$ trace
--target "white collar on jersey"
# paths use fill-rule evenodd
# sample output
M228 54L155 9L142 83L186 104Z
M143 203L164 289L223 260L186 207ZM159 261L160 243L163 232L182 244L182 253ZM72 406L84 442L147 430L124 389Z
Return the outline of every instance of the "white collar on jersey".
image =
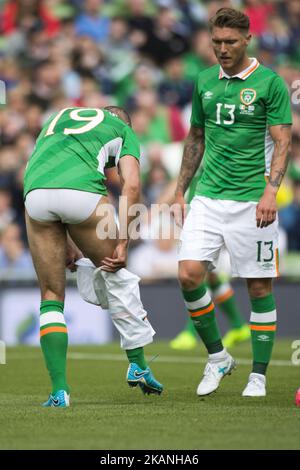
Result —
M220 65L220 68L219 79L226 78L228 79L233 78L238 78L242 80L246 80L258 67L260 65L257 59L255 58L250 58L251 60L251 64L245 69L239 73L235 75L231 76L226 73Z

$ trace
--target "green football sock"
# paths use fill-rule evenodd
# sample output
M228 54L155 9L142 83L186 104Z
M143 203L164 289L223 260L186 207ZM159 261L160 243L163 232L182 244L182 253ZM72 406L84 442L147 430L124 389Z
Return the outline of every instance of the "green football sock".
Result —
M197 333L192 320L191 317L189 317L185 325L184 330L185 331L189 332L191 334L195 337L197 337Z
M128 359L130 363L136 363L141 369L145 370L147 367L147 363L144 357L144 351L143 347L139 347L139 348L132 349L130 350L126 350L126 352Z
M234 292L230 284L226 282L224 282L218 277L216 282L208 284L211 290L213 295L214 301L220 308L223 313L225 314L228 319L230 325L233 329L242 327L246 323L243 318L238 307L235 297Z
M216 320L214 306L209 295L205 284L203 282L197 289L190 291L182 290L182 291L186 306L190 314L193 323L196 330L206 347L209 354L217 353L223 350L223 347L220 332Z
M185 325L184 330L185 331L189 332L191 334L195 337L199 336L198 335L194 325L194 323L191 317L189 317ZM207 287L207 284L205 283L201 284L206 287Z
M64 390L69 394L69 387L66 381L66 361L68 342L68 338L67 329L64 318L63 311L64 306L63 302L57 301L45 300L41 302L40 311L40 342L46 365L49 372L52 384L52 394L55 394L59 390Z
M265 374L268 365L270 361L274 342L276 327L276 309L275 300L273 294L270 294L261 298L251 298L251 305L252 309L251 313L250 322L251 335L253 355L253 372L261 374Z

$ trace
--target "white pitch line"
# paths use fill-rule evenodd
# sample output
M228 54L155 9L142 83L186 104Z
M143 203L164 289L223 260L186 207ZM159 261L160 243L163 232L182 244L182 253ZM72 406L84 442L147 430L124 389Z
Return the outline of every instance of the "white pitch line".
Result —
M68 352L68 359L73 360L110 361L122 362L127 360L124 354L102 353L90 353L72 352ZM195 357L169 356L159 355L155 360L155 361L163 363L171 363L194 364L204 364L207 362L207 358ZM35 359L39 359L43 356L39 355L30 353L26 354L10 353L8 351L7 358L8 363L10 359L14 360ZM291 361L278 359L280 360L272 360L270 365L273 366L283 367L290 366L295 366ZM237 364L246 365L251 365L253 360L241 358L235 358Z
M89 353L81 353L71 352L67 354L69 359L80 360L93 360L122 361L126 360L123 355L119 354L109 354L105 353L101 354ZM207 362L207 358L191 357L169 356L163 356L158 356L156 360L163 363L182 363L187 364L191 363L195 364ZM286 360L272 360L271 365L279 366L281 367L290 366L294 365L290 361ZM248 365L252 364L252 360L239 358L235 358L237 363L243 365Z

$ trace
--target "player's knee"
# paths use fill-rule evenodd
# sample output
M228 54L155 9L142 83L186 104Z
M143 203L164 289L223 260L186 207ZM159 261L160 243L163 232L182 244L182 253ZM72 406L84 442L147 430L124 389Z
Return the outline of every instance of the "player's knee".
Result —
M251 298L260 298L264 297L268 295L272 292L272 282L268 280L254 280L250 282L248 282L248 288L249 294Z
M191 290L195 289L203 282L204 278L204 274L198 270L192 269L188 267L180 267L179 270L179 281L183 290Z

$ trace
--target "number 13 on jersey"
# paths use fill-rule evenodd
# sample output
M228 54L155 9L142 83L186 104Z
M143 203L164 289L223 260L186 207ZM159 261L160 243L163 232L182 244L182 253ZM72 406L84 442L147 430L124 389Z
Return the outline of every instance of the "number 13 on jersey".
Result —
M236 105L217 103L216 120L216 124L220 125L222 124L226 125L230 125L234 123L235 121L235 115L234 113ZM222 106L227 112L227 118L222 121L221 118Z

